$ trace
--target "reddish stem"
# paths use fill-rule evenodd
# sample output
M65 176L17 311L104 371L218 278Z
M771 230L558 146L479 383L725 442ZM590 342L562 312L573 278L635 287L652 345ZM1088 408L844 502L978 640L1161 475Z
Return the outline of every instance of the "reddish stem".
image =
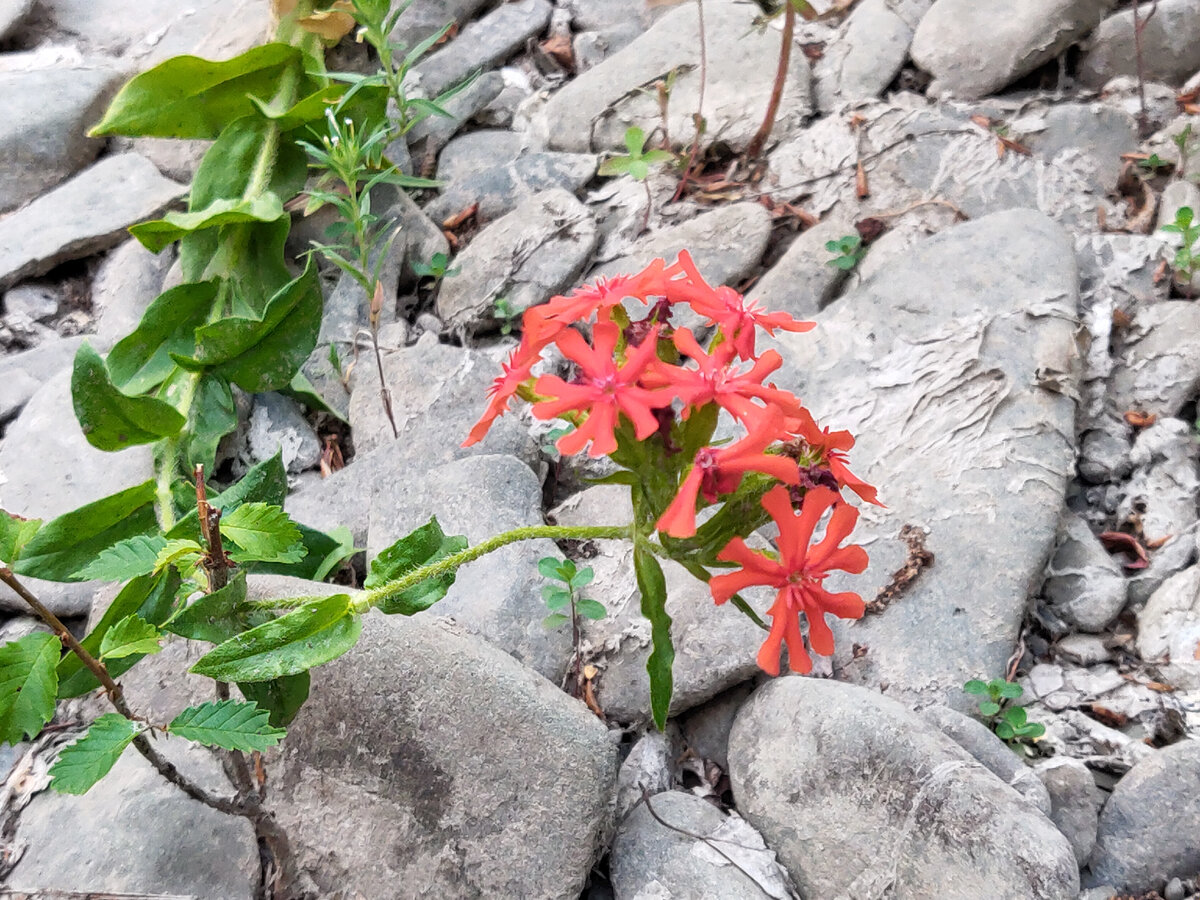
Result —
M757 159L762 153L773 129L786 82L793 42L796 14L795 8L790 0L785 5L783 34L779 60L775 80L767 109L762 124L752 139L745 152L745 157L748 161Z

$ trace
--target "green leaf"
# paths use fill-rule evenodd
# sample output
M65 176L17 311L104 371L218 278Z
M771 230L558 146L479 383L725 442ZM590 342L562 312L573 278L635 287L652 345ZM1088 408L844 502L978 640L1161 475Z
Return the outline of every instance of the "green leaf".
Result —
M597 174L603 177L607 177L618 176L629 172L634 162L634 160L627 156L616 156L608 159L601 163L597 170Z
M1045 735L1045 726L1040 723L1027 723L1021 730L1022 736L1030 738L1039 738Z
M626 129L624 136L624 142L628 151L630 156L636 159L641 157L645 143L646 138L645 133L640 127L632 126Z
M148 481L74 510L47 523L28 542L13 568L16 573L51 581L70 582L87 580L76 574L105 549L136 535L144 535L155 531L157 526L154 508L155 486L153 481Z
M989 717L993 716L999 713L1001 708L998 703L989 700L981 702L979 706L979 710L982 715Z
M564 580L561 573L560 568L563 564L563 560L553 557L542 557L538 563L538 571L543 577L551 580L560 581Z
M30 634L0 647L0 743L15 744L26 738L34 738L54 715L58 681L56 669L62 650L60 640L54 635L39 632Z
M245 571L238 571L224 587L212 593L201 596L173 615L163 626L167 630L188 639L220 644L262 622L252 622L247 611L242 607L247 595Z
M1008 723L1004 721L998 721L995 726L995 734L1003 740L1012 740L1015 736L1015 732L1012 726Z
M277 562L255 562L248 565L256 573L269 573L280 574L322 582L339 564L361 551L354 544L352 533L344 526L337 527L326 533L297 522L301 537L301 544L305 552L298 561L289 563Z
M157 628L136 615L131 615L118 622L106 632L101 642L100 655L102 659L114 659L127 657L135 654L146 655L158 653L162 648L160 643L161 635Z
M173 539L166 542L160 550L156 558L154 571L159 572L173 565L181 570L187 570L193 567L204 553L204 549L198 542L187 539Z
M103 360L88 342L84 340L76 354L71 385L74 410L88 443L103 451L116 451L133 445L149 443L178 434L186 419L171 405L155 398L123 394L113 383Z
M594 570L590 567L585 567L575 573L569 580L569 584L572 589L578 591L592 583L594 579Z
M91 136L112 135L215 139L229 123L256 112L250 96L269 97L277 94L281 79L289 68L298 71L303 64L300 49L281 43L270 43L252 49L228 61L214 62L191 56L173 57L128 82L115 97L100 123L90 131Z
M674 155L667 151L659 149L660 150L652 150L643 154L642 159L645 163L651 165L668 162L674 160Z
M1025 709L1021 707L1010 707L1003 712L1003 719L1015 728L1019 728L1025 725L1027 720L1027 714Z
M271 191L246 199L217 199L203 209L193 212L168 212L161 219L148 221L131 226L128 232L152 252L157 253L190 233L235 224L254 222L272 222L285 215L282 199Z
M263 392L285 388L316 345L323 303L314 262L310 256L306 270L272 297L260 319L233 315L196 329L196 347L194 359L175 357L176 362L189 369L200 370L210 368L248 392Z
M674 657L674 650L670 633L671 619L665 607L667 597L665 579L660 565L650 550L640 542L634 545L634 564L637 583L641 596L641 612L650 623L653 649L647 662L647 669L650 679L651 709L655 724L660 731L665 729L673 688L672 668Z
M553 613L543 618L543 626L548 629L554 629L559 627L569 621L569 617L560 613Z
M62 750L57 760L50 770L51 786L58 793L84 794L111 770L125 749L143 729L142 725L115 713L109 713L97 719L84 736Z
M39 530L41 526L41 520L33 519L25 519L0 509L0 561L13 565L27 544Z
M226 490L209 498L210 506L222 511L231 510L243 504L258 502L279 506L283 506L287 493L287 476L281 455L277 453L274 457L256 464L237 482ZM167 534L168 538L189 538L197 541L201 538L196 510L192 508Z
M985 695L988 691L986 683L977 679L966 682L963 688L964 692L974 695Z
M570 592L556 585L545 585L542 589L542 597L547 607L552 611L556 611L565 607L570 603L571 597Z
M349 595L334 595L306 605L222 643L191 667L191 672L224 681L265 681L307 670L336 658L349 650L356 642L362 626L361 617L353 613Z
M107 364L113 383L125 391L136 394L151 390L163 382L176 368L170 354L191 355L195 346L194 330L206 322L217 297L218 286L216 280L182 284L159 295L147 308L135 330L116 344L108 355Z
M1023 688L1018 684L1014 682L1002 682L999 691L1001 697L1009 699L1016 699L1022 696L1023 692Z
M254 702L243 702L230 699L205 703L197 707L189 707L178 714L167 727L170 733L207 746L246 752L261 752L279 743L287 732L282 728L272 727L269 723L269 712L259 708Z
M92 562L75 574L81 581L124 581L155 571L158 554L167 543L166 539L158 535L139 535L127 539L100 552Z
M238 688L245 697L270 713L270 724L277 727L285 727L291 722L308 697L310 685L310 674L305 671L289 676L284 676L270 681L238 683Z
M298 562L306 553L299 528L280 507L263 503L248 503L236 508L221 519L219 526L221 534L243 550L239 562L254 560L288 563Z
M410 533L379 553L371 563L370 572L363 586L369 589L394 581L426 565L466 549L468 542L464 536L446 536L435 516L429 522ZM409 615L428 608L443 597L455 580L455 572L448 572L436 578L426 579L396 596L382 602L378 607L383 613Z
M581 598L576 603L576 609L578 614L592 620L599 620L606 617L607 611L603 604L593 599L587 598Z
M212 373L206 373L201 376L196 388L187 423L182 433L183 451L189 470L193 471L196 465L203 465L206 472L214 471L216 450L222 438L237 427L237 414L230 386L225 379Z

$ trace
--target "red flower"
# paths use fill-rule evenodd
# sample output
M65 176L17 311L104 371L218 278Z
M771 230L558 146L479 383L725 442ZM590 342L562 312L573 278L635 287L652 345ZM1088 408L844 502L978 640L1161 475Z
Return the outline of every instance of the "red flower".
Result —
M801 410L801 414L787 424L790 432L801 437L811 450L815 452L829 469L839 485L854 492L864 501L886 508L877 498L877 488L867 483L849 470L846 453L855 445L855 438L847 431L831 432L829 428L820 429L807 410Z
M510 353L508 360L502 364L502 374L496 378L488 389L488 403L484 413L469 433L462 446L470 446L480 441L490 428L491 424L508 409L510 399L517 391L522 382L531 377L532 366L537 362L539 356L536 352L530 356L524 342Z
M568 411L587 412L587 419L573 431L559 439L556 446L563 455L578 454L591 440L590 457L609 455L617 449L614 431L618 424L618 415L623 412L634 425L637 440L643 440L659 429L659 421L652 410L669 404L669 395L639 387L637 382L657 353L657 334L653 331L642 344L632 350L623 366L618 367L614 354L621 328L614 323L597 323L593 329L593 348L589 346L578 332L569 329L559 336L557 343L563 354L580 366L581 376L577 383L568 383L556 376L542 376L535 384L535 393L548 398L533 405L533 416L543 420L556 418Z
M736 350L729 342L723 342L714 349L711 355L705 352L688 328L675 329L673 339L678 351L696 362L696 369L656 364L643 380L647 387L666 387L692 409L714 401L744 423L750 424L762 416L765 409L752 401L756 398L778 407L790 416L799 417L802 411L798 401L791 393L762 384L763 380L782 365L782 357L773 350L765 352L746 372L739 372L739 365L735 360Z
M799 472L795 461L785 456L764 454L763 450L780 436L784 414L772 407L747 436L729 447L718 449L704 447L696 454L694 464L681 484L678 494L656 523L657 530L678 538L690 537L696 533L695 515L698 496L702 494L707 502L714 504L722 494L731 493L737 489L745 472L752 471L768 474L787 484L799 484Z
M768 313L754 301L747 303L743 295L726 286L712 287L705 282L687 251L681 251L676 264L685 275L684 279L672 282L673 294L672 299L684 299L699 314L706 317L709 325L718 325L743 359L754 358L756 329L760 327L772 335L779 329L791 332L806 332L816 327L814 322L800 321L783 312Z
M838 494L826 488L816 488L806 493L799 515L793 512L787 487L777 486L764 496L762 504L776 522L779 530L779 561L750 549L741 538L734 538L717 557L721 560L740 563L742 570L715 576L710 581L710 589L717 604L723 603L740 590L753 585L767 585L778 589L777 599L767 613L773 618L770 632L757 657L758 665L769 674L778 675L780 647L786 642L791 670L801 673L811 672L812 664L801 635L798 615L804 614L809 624L809 644L814 652L828 657L834 650L833 635L824 618L827 613L846 619L861 618L866 608L860 596L852 592L830 593L821 584L832 569L858 574L867 567L868 557L861 545L837 546L850 534L858 518L858 510L839 501ZM834 507L822 541L809 547L815 527L829 507Z
M664 259L655 259L641 272L631 275L618 275L607 278L601 277L592 285L584 285L568 296L555 296L544 304L529 308L525 318L561 324L564 328L572 324L590 321L591 315L597 315L600 321L610 321L610 310L628 297L634 297L646 304L651 296L663 296L666 290L667 280Z

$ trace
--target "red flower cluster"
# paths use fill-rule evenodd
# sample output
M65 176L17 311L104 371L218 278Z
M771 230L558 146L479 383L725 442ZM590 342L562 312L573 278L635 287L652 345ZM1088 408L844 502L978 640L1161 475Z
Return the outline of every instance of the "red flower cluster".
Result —
M780 529L779 554L752 552L740 537L730 541L717 559L742 565L740 570L712 577L709 587L720 604L748 585L770 585L779 591L771 610L772 628L757 660L763 669L777 675L781 645L787 644L791 669L803 673L812 670L798 624L801 613L809 622L809 646L820 655L832 654L833 640L824 614L858 619L865 608L858 594L826 592L820 584L832 569L861 573L868 559L860 546L839 547L857 522L858 512L841 499L840 489L849 489L865 501L877 503L875 489L849 472L845 454L855 443L849 433L822 430L794 395L765 381L784 362L774 349L755 355L757 330L803 332L816 327L784 313L768 313L730 288L707 285L686 251L670 266L659 258L639 274L606 279L525 311L521 340L490 389L487 408L463 446L478 442L517 394L532 402L533 416L545 420L563 418L576 427L556 442L562 454L610 455L618 450L617 429L625 419L639 442L661 432L677 413L682 422L713 404L746 428L745 437L725 447L702 446L683 473L675 497L660 514L655 527L665 535L683 539L697 534L696 511L737 491L746 473L760 473L780 482L761 501ZM682 303L701 315L715 332L706 349L689 329L670 327L671 309ZM573 364L578 374L570 383L555 375L532 376L534 366L551 343ZM832 507L822 540L810 547L815 528ZM589 343L574 325L590 330ZM649 309L638 320L638 304Z

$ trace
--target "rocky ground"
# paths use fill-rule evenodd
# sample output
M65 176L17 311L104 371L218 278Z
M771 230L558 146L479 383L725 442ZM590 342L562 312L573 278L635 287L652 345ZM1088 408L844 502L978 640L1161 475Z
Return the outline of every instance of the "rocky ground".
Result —
M853 462L888 507L864 510L859 533L873 560L852 589L894 597L882 612L838 628L838 653L816 677L763 681L753 662L762 633L681 571L667 570L676 643L674 716L665 735L648 728L648 627L640 618L628 549L607 542L569 549L597 571L591 594L611 612L583 635L599 717L559 689L572 655L569 634L544 629L536 563L553 545L516 545L462 571L450 595L428 613L398 622L371 617L355 650L315 673L312 697L267 768L270 801L290 840L299 877L288 896L601 898L1182 898L1196 894L1200 872L1200 443L1200 307L1166 265L1175 249L1157 227L1200 200L1200 136L1183 160L1172 138L1200 122L1200 1L1159 0L1141 35L1144 88L1137 85L1132 8L1106 0L861 0L800 29L766 165L745 178L732 164L759 124L776 68L780 21L755 29L758 6L734 0L704 0L706 69L695 2L645 7L642 0L416 0L395 35L411 44L454 18L460 29L417 68L419 89L433 94L479 68L485 73L452 102L453 120L434 120L410 134L408 167L444 181L442 190L374 204L403 228L390 256L383 364L401 435L392 439L374 365L356 365L343 382L328 359L354 360L368 304L353 282L329 272L321 342L306 371L347 425L274 394L238 397L243 424L222 452L230 477L281 449L293 479L288 511L315 527L346 525L372 554L433 514L474 541L518 524L623 521L619 489L586 486L593 469L550 456L543 426L513 415L476 448L459 448L507 348L494 301L521 309L581 282L689 249L708 279L741 287L768 307L820 322L817 331L776 341L788 364L779 377L827 424L859 435ZM85 132L125 78L179 52L224 59L263 40L271 27L267 0L0 0L0 81L10 108L0 120L0 474L0 504L12 512L46 519L149 477L149 452L99 453L82 439L69 402L69 365L83 338L107 351L176 274L170 252L151 256L124 229L179 201L205 147L198 142L86 139ZM263 877L251 827L189 801L132 754L82 799L46 793L48 759L88 712L72 705L36 744L1 748L6 883L13 888L252 899ZM596 174L632 124L690 142L702 77L711 165L679 202L676 172L656 170L646 184ZM1027 762L976 720L964 682L1012 675L1031 719L1047 727ZM177 710L205 687L177 674L200 649L179 641L124 679L135 708ZM36 587L79 631L112 590L45 583ZM825 244L858 229L871 239L864 260L850 272L831 267ZM446 251L460 272L432 287L410 268ZM0 594L6 640L36 628L13 596ZM225 777L206 755L174 753L201 782ZM336 67L370 69L361 44L332 49ZM296 218L291 248L298 254L326 223ZM676 69L665 115L649 85ZM348 464L326 477L319 465L335 445ZM933 556L922 558L899 533L908 524ZM306 590L263 578L254 591ZM1174 168L1137 165L1153 153Z

